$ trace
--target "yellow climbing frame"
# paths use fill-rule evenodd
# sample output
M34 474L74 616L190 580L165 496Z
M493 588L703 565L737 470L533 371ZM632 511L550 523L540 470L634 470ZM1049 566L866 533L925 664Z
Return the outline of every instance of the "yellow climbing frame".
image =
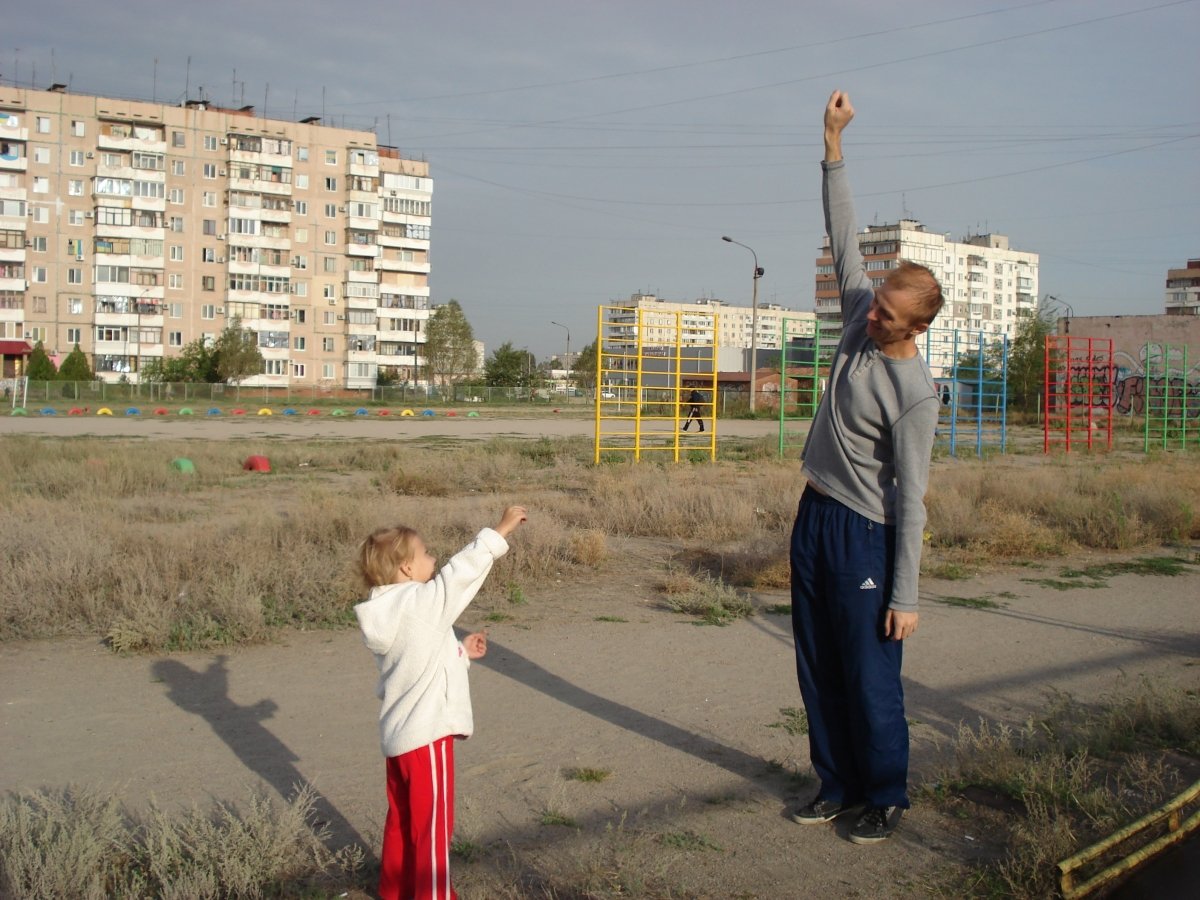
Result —
M602 306L598 308L597 333L594 462L616 455L641 460L646 454L669 454L672 460L695 459L698 453L711 460L716 456L717 338L717 313L708 311L671 312L618 306ZM700 423L687 422L692 406L699 407ZM704 399L693 404L688 398L695 389Z

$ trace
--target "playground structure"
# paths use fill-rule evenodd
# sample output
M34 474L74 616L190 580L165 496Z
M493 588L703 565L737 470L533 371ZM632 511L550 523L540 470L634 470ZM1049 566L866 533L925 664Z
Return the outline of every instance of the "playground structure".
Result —
M594 462L598 463L609 453L640 460L648 455L678 461L683 457L715 459L717 435L715 401L717 386L717 313L705 311L665 312L639 308L600 306L597 315L597 334ZM693 404L699 408L700 416L710 426L703 432L683 432L682 427ZM704 401L693 403L687 400L693 390L699 391Z
M1044 356L1043 429L1043 450L1048 453L1056 447L1068 452L1074 449L1111 449L1113 436L1114 388L1117 374L1113 359L1113 341L1107 338L1073 337L1069 335L1047 335Z
M1177 448L1186 450L1190 438L1193 444L1200 444L1200 386L1188 382L1190 372L1188 346L1146 343L1142 354L1144 373L1139 384L1131 378L1122 379L1115 402L1118 411L1135 412L1134 407L1140 403L1144 417L1144 450Z

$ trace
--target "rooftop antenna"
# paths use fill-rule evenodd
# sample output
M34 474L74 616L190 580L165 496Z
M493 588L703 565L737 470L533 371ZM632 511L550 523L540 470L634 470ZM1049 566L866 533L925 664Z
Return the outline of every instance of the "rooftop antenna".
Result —
M191 58L189 54L186 63L185 88L185 93L184 97L185 103L189 96L190 90L190 66Z
M388 113L386 117L387 131L387 143L390 147L392 144L392 140L390 118L390 113Z
M294 122L297 119L298 99L298 89L296 89L294 95L293 114L292 118Z
M233 67L232 71L231 90L231 96L230 101L232 106L237 106L237 86L236 67Z
M152 92L152 102L156 102L157 98L157 76L158 58L154 56L153 61Z
M321 113L321 118L323 122L325 115L325 111L326 89L324 85L322 86Z
M57 82L57 76L55 54L55 50L52 46L50 50L51 60L52 77L51 80L52 84Z
M269 81L265 86L263 110L262 113L262 118L264 119L268 118L267 109L268 102L269 98Z

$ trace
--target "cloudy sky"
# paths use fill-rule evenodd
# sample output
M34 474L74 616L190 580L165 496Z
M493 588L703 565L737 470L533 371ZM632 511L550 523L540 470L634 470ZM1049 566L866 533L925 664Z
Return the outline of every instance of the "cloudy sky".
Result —
M5 82L69 82L73 91L178 102L203 92L216 104L250 103L274 118L317 116L352 127L374 128L380 141L430 161L435 182L431 287L435 303L457 298L489 348L507 339L542 356L563 350L567 326L575 349L594 337L597 306L645 290L676 301L709 296L748 304L752 258L719 238L726 234L754 248L765 271L759 300L812 309L813 268L822 234L819 200L820 118L831 89L849 90L858 114L845 145L862 224L893 222L905 213L954 239L988 230L1008 235L1013 247L1041 253L1041 290L1069 303L1077 315L1162 312L1165 271L1200 255L1200 91L1200 0L842 0L838 2L669 0L385 0L316 3L311 0L128 0L107 4L41 0L6 9L0 75Z

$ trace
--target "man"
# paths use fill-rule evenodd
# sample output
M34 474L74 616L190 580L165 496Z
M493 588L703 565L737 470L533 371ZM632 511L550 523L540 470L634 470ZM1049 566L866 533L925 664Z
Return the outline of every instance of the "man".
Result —
M851 842L874 843L889 838L907 806L908 734L900 675L903 643L917 628L917 582L925 516L924 498L938 413L938 399L929 369L917 350L917 337L925 332L943 303L941 288L928 268L906 262L891 270L882 285L875 289L864 271L842 153L842 133L855 114L848 95L835 90L824 113L823 205L842 305L843 333L803 455L807 485L801 500L791 542L793 622L798 678L809 721L810 756L822 784L815 799L791 816L802 825L826 822L851 811L859 814L850 831Z
M699 431L704 433L705 427L701 409L701 405L706 403L705 395L697 389L692 389L687 398L687 402L690 406L685 423L682 427L682 431L688 431L690 425L693 420L699 422Z

